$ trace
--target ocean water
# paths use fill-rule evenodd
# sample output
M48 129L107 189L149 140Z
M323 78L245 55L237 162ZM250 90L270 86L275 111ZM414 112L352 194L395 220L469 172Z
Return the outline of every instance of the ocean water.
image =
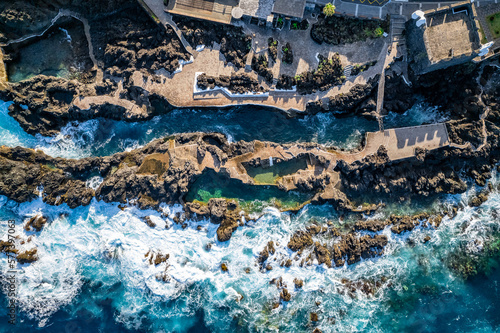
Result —
M494 256L488 260L486 272L466 280L449 267L455 253L474 255L498 239L500 199L498 188L500 177L495 173L492 182L494 190L485 203L476 209L465 204L480 189L473 186L465 194L440 196L430 201L390 205L371 218L382 218L391 213L412 213L422 210L445 211L455 204L463 207L454 218L445 217L438 229L419 227L410 233L395 235L387 228L380 231L390 239L383 256L336 268L315 265L300 267L295 260L290 268L279 266L282 260L293 254L285 247L294 231L305 229L313 219L322 223L330 221L343 229L350 222L341 218L331 205L308 205L296 213L285 213L264 205L255 221L237 229L229 242L217 242L216 226L206 221L188 221L185 229L173 222L173 216L183 208L179 206L162 206L164 218L159 212L128 207L122 210L117 205L94 201L88 206L71 209L64 205L56 207L44 204L40 198L21 205L0 196L0 234L5 240L9 231L6 220L16 220L15 235L19 237L18 247L22 249L38 248L39 260L33 264L17 265L17 325L8 324L6 284L1 295L0 332L312 332L316 326L325 332L498 332L500 323L500 311L498 258ZM110 122L113 134L97 136L100 121L69 125L57 138L35 137L25 134L7 114L3 103L0 115L0 144L19 145L42 149L49 154L73 158L110 153L139 146L156 137L171 133L165 126L180 132L190 127L176 126L176 115L165 115L158 120L137 124ZM235 140L253 136L269 140L279 136L270 130L266 132L236 119L256 111L237 109L238 116L200 111L179 111L200 127L194 130L212 130L210 119ZM281 142L292 142L315 137L318 142L336 142L347 144L352 134L336 137L328 131L342 125L336 119L320 115L292 123L304 129L301 138L284 125ZM434 109L419 105L399 117L407 126L439 117ZM52 221L40 232L27 232L22 227L26 219L42 211ZM258 254L271 239L276 245L276 252L268 261L274 268L269 271L261 271L257 265ZM345 280L380 282L369 295L359 291L349 292L344 284ZM272 309L279 298L279 290L269 281L281 277L292 295L291 301ZM169 254L168 264L150 265L145 255L151 251ZM0 257L0 279L4 282L9 270L6 256ZM304 279L304 288L295 290L293 278ZM141 219L149 215L157 227L151 228ZM311 323L310 312L318 313L319 321ZM166 273L168 282L158 281L156 277ZM228 272L221 271L221 263L227 263ZM424 236L431 236L430 242L424 243Z
M358 117L336 118L330 114L319 114L298 119L288 119L283 115L268 109L254 106L233 108L225 110L209 109L178 109L144 122L133 123L103 119L96 119L80 123L74 122L65 126L57 136L49 138L38 135L34 136L25 133L16 121L8 115L8 107L12 102L0 102L0 145L26 147L40 149L50 155L71 158L94 156L103 156L139 147L155 139L173 134L198 131L224 133L231 141L246 140L261 140L281 143L312 142L348 149L357 148L365 132L378 130L378 122ZM387 128L417 125L446 120L436 109L420 103L403 114L389 114L384 121Z

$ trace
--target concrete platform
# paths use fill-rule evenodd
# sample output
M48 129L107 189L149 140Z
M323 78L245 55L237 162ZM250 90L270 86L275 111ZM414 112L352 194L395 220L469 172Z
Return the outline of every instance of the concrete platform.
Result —
M384 131L384 135L388 135L389 138L387 144L388 153L391 160L395 160L413 157L415 154L415 148L419 147L424 149L431 150L447 146L450 144L445 123L439 123L437 124L426 125L414 127L391 129Z

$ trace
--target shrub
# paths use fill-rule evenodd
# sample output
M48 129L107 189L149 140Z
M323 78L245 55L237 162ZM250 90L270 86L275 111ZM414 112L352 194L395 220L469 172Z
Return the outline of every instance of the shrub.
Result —
M311 30L311 38L320 44L324 42L335 45L351 43L365 40L368 38L373 37L375 29L381 27L383 31L389 31L386 21L371 20L339 16L328 17L322 13L319 18L317 23L314 24Z
M331 3L327 3L323 9L323 12L327 17L332 16L336 13L335 12L336 7Z
M380 37L384 34L384 30L380 27L379 27L375 29L374 34L375 37Z
M273 39L271 36L268 40L268 46L269 46L268 50L270 58L275 62L276 62L277 58L278 48L277 50L278 41Z
M283 63L290 64L294 63L293 62L293 54L291 45L287 42L282 48L283 57L282 58Z

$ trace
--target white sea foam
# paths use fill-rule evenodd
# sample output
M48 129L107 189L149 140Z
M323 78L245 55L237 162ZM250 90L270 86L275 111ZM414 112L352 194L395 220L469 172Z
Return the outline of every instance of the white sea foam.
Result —
M72 39L69 33L66 29L59 27L59 30L63 32L66 36L65 41L71 44L72 40Z
M72 301L82 288L84 279L110 286L119 282L124 290L113 301L115 319L128 328L155 331L186 331L194 323L192 318L197 311L203 310L205 324L214 331L229 331L234 317L244 326L255 330L297 332L309 325L308 311L320 312L319 327L324 331L351 331L384 330L380 317L391 291L402 294L413 284L411 274L424 265L428 271L428 278L449 289L460 284L443 266L443 260L451 249L461 244L474 253L488 238L491 227L498 224L498 219L492 218L493 211L500 209L500 195L495 191L480 208L465 207L453 220L445 216L438 230L418 228L411 233L395 235L387 228L380 232L390 239L382 257L363 260L355 265L332 268L316 265L300 267L297 260L288 268L279 266L282 260L294 254L286 247L291 235L298 229L304 229L312 216L322 222L329 220L338 221L338 214L329 206L307 206L296 214L282 213L271 207L265 208L260 219L236 230L229 242L217 242L216 231L218 226L205 221L188 221L185 229L173 222L173 216L182 210L181 206L162 205L163 216L156 211L127 208L122 211L117 205L94 201L88 206L71 210L65 204L55 207L44 204L39 198L30 203L17 204L0 196L0 216L15 215L18 222L17 233L24 239L33 234L32 240L20 249L38 248L39 259L36 263L20 266L19 304L23 312L38 320L40 325L50 325L51 314ZM96 140L98 121L67 125L60 136L48 139L25 135L14 120L13 126L2 130L2 141L35 147L59 156L87 156L90 152L82 148ZM376 280L386 276L393 287L382 287L372 297L357 291L354 299L344 289L343 280ZM52 221L39 233L23 231L20 221L42 212ZM276 243L276 252L267 260L274 268L270 271L261 271L255 263L259 253L271 239ZM292 301L273 310L271 305L279 300L279 291L269 280L282 277L292 295ZM167 264L150 265L145 255L149 250L171 255ZM477 190L473 188L463 195L448 196L449 201L466 203ZM294 290L294 278L304 279L303 290ZM152 229L141 219L148 215L157 226ZM137 140L123 141L124 148L139 146ZM326 129L336 125L328 118L320 118ZM165 271L171 282L158 281L156 277ZM102 179L94 178L88 183L95 189ZM142 327L145 317L153 321L153 327ZM6 257L0 256L0 267L7 267ZM222 272L220 266L223 262L228 264L229 272ZM425 244L421 241L428 233L432 239ZM6 224L0 224L2 235L6 235ZM407 240L414 240L416 245L409 248ZM172 306L165 310L165 302L174 302ZM495 173L492 184L499 185ZM207 244L211 244L211 251L206 250Z
M13 102L4 102L0 101L0 144L12 147L19 146L41 150L50 155L56 157L77 158L88 157L92 153L91 148L95 138L94 136L98 127L98 120L93 120L81 123L71 123L64 127L59 134L53 137L45 137L38 134L34 136L27 134L13 118L8 115L8 108Z
M406 276L414 269L413 253L425 245L410 249L406 244L408 238L419 239L430 232L432 239L426 246L437 246L443 242L452 244L457 240L482 236L486 231L484 224L499 222L487 221L490 209L499 207L500 197L494 192L478 214L477 208L466 208L454 219L444 218L441 226L437 231L420 229L402 236L392 234L388 228L381 232L390 238L383 257L364 260L355 265L329 269L323 266L299 266L295 260L290 268L280 267L280 261L293 254L286 246L291 234L298 229L303 229L311 216L327 217L333 212L329 206L307 206L296 215L281 213L274 208L266 208L262 217L250 226L238 228L229 242L219 243L216 238L217 226L206 221L188 221L188 227L184 229L173 222L173 217L182 207L162 205L164 218L157 212L127 208L122 211L116 205L93 201L90 206L70 210L67 206L51 207L38 200L20 205L11 205L4 197L0 202L0 209L12 211L20 217L26 217L42 211L53 220L40 234L33 238L33 245L39 249L40 260L35 263L23 266L19 298L22 310L39 319L41 325L47 324L51 314L72 299L81 288L83 277L109 285L120 281L125 291L116 302L116 319L130 329L141 329L141 312L151 313L151 305L183 298L187 303L167 312L159 307L155 307L156 315L171 319L162 322L155 329L172 330L177 322L172 318L204 308L206 324L214 330L225 331L231 317L243 315L246 326L271 330L275 327L285 331L301 331L301 322L293 315L305 307L321 313L320 329L353 330L366 330L386 296L386 289L380 289L375 296L368 296L358 291L356 298L337 292L344 289L342 280L378 279L384 276L389 277L394 290L402 292L407 288ZM278 300L279 290L268 281L281 276L292 295L292 301L274 310L266 310L266 305ZM270 271L260 271L256 263L259 253L271 239L275 242L277 251L267 260L274 268ZM149 250L171 255L167 264L150 265L145 255ZM295 278L303 279L306 283L301 291L293 288ZM332 325L327 317L339 317L339 310L349 314ZM170 278L170 282L157 281L156 275L166 272ZM149 216L157 227L151 228L141 220L145 216ZM463 223L472 219L465 231L457 233ZM431 255L427 265L437 265L439 255L435 260ZM229 272L221 272L220 265L227 262ZM206 248L208 243L212 244L210 252ZM248 274L244 272L247 267L252 271ZM60 218L61 213L70 214Z
M94 190L97 190L99 186L100 186L104 179L102 177L98 176L94 176L92 177L86 181L86 186Z

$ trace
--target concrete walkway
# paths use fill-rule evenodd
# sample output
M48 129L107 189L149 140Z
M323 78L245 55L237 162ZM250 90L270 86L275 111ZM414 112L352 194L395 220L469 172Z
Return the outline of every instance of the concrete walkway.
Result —
M252 52L256 55L263 55L268 57L268 38L271 37L278 42L278 61L274 62L268 59L272 67L270 68L275 79L284 74L294 77L303 73L303 72L316 70L319 64L318 54L328 58L333 57L335 53L339 53L341 62L344 67L349 65L362 64L373 61L379 60L378 55L383 48L385 42L388 42L389 38L384 38L368 39L364 41L340 45L333 45L325 43L319 44L312 39L310 34L313 24L318 20L309 14L305 18L310 22L309 26L307 30L293 30L284 28L280 31L242 22L240 25L243 27L245 34L252 36ZM282 48L288 41L291 45L294 60L292 64L285 64L281 63Z
M394 0L383 5L384 6L365 5L351 1L335 0L309 0L308 2L316 3L318 5L323 6L327 3L332 2L336 7L336 13L343 15L362 18L383 19L388 15L401 15L409 19L412 13L417 10L421 10L424 11L432 9L436 9L460 1L448 1L418 2L400 1ZM474 3L477 7L484 6L488 4L497 3L495 0L476 0Z
M1 49L0 50L0 90L3 90L8 88L7 78L7 74L5 65L3 59L3 53Z
M180 40L186 51L191 54L195 59L197 55L197 51L193 49L184 37L181 31L176 24L172 19L171 15L165 11L165 7L162 0L137 0L148 12L151 11L161 23L165 26L170 26L174 31Z
M64 14L62 10L58 12L58 13L51 21L50 25L40 33L35 33L27 35L24 36L14 40L10 40L10 41L4 44L0 44L0 46L7 46L11 44L15 44L36 37L40 37L44 35L57 21L60 17L68 15Z
M329 90L307 95L300 95L293 91L270 91L268 96L238 97L231 98L220 92L194 93L195 79L196 73L202 72L212 76L239 74L244 73L261 81L261 85L270 88L255 72L245 72L245 69L237 69L230 65L226 67L223 57L217 49L205 48L192 63L184 66L182 71L171 77L164 77L160 82L144 76L139 72L133 73L133 84L153 93L166 97L171 104L179 107L222 106L252 104L265 105L278 108L287 111L291 109L304 112L308 103L317 101L337 95L347 93L356 84L363 84L381 72L384 62L379 63L358 75L347 80L343 85L334 87Z
M383 132L383 121L381 117L381 111L383 107L383 103L385 90L385 69L387 65L387 61L388 55L387 57L388 47L386 43L379 59L379 62L383 63L382 69L380 74L378 86L377 97L376 115L379 125L379 130Z
M219 173L223 169L231 178L240 180L244 183L255 185L256 181L248 173L244 165L250 161L258 159L262 161L293 161L300 155L304 156L306 167L295 172L281 177L268 185L278 185L287 190L295 190L299 182L314 177L327 175L330 179L329 189L325 189L322 195L325 200L330 195L335 195L333 189L339 181L339 173L333 170L341 159L349 163L361 160L367 156L377 153L380 146L386 146L390 160L394 161L415 156L415 148L419 147L431 150L440 148L449 145L445 123L422 126L387 130L383 132L367 133L366 144L363 150L354 154L330 150L323 146L292 144L279 145L275 143L256 141L254 151L231 158L224 162L220 161L208 151L200 162L196 144L176 145L173 139L167 154L180 158L175 162L181 167L188 161L201 172L207 168L212 169Z

